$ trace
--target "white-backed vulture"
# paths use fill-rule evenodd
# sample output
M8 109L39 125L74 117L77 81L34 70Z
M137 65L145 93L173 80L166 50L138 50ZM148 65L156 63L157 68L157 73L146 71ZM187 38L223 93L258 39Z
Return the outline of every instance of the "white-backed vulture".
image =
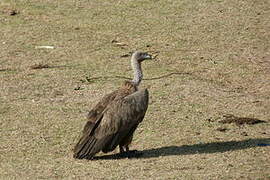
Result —
M74 148L74 158L83 159L83 158L92 159L96 153L101 151L105 153L113 151L119 144L120 154L125 154L130 153L129 146L132 140L134 132L139 124L143 119L147 109L149 96L147 89L137 90L143 76L141 66L141 62L147 59L152 59L148 53L136 51L131 58L131 65L134 72L134 77L132 81L127 81L117 90L103 97L88 114L88 120L83 130L83 134L79 141Z

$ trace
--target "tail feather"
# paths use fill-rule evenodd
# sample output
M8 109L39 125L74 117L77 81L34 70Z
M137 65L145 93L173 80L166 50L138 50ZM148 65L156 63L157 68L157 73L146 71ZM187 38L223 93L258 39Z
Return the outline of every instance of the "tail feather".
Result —
M95 123L88 121L85 126L83 132L83 134L79 141L75 146L74 150L74 154L73 157L76 158L80 159L87 158L91 159L96 153L100 151L98 146L97 148L96 146L97 140L95 136L93 134L95 130L98 126L103 116L104 115L100 115Z
M87 158L91 159L95 154L95 153L97 153L92 150L96 148L94 148L97 140L96 138L92 136L93 137L88 137L83 139L83 140L78 143L80 145L76 145L76 150L75 148L73 157L79 159Z

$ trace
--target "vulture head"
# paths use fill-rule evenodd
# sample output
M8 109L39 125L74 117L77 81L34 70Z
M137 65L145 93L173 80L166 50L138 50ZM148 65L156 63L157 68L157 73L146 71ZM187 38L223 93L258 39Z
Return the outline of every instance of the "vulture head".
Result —
M146 52L135 51L132 56L133 61L134 60L137 60L139 63L143 61L148 59L152 59L152 56Z

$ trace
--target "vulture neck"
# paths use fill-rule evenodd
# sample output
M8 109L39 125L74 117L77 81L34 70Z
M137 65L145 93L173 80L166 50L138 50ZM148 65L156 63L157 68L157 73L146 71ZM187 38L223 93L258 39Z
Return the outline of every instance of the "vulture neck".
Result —
M131 61L131 65L134 73L134 77L132 81L133 82L135 86L139 86L140 83L143 77L142 69L141 68L141 63L139 62L138 61L136 58L132 56Z

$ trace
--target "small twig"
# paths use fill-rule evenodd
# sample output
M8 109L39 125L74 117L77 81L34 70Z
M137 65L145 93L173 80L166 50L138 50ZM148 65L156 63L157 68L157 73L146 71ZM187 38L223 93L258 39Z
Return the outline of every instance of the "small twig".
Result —
M168 74L167 74L157 77L149 78L145 78L142 80L155 80L164 78L169 77L173 75L191 75L191 73L187 72L173 72ZM113 78L122 79L131 80L131 78L123 76L118 76L119 75L115 76L102 76L89 78L88 76L87 80L88 82L100 79L108 79Z
M47 64L36 64L38 65L33 65L29 67L32 69L40 69L49 68L51 67Z

